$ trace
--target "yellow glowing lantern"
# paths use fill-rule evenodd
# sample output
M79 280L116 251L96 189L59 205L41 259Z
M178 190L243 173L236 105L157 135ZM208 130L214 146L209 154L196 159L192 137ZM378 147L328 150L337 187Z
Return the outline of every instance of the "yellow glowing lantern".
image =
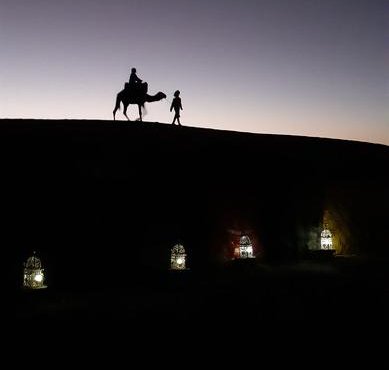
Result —
M328 228L327 230L326 226L323 231L321 233L321 250L331 250L333 249L333 245L332 234Z
M177 244L172 248L171 253L171 269L174 270L185 270L186 268L186 254L183 245L179 244Z
M28 258L26 263L24 265L24 276L23 287L30 289L42 289L48 287L44 283L44 270L41 263L40 258L36 257L35 252L33 256Z

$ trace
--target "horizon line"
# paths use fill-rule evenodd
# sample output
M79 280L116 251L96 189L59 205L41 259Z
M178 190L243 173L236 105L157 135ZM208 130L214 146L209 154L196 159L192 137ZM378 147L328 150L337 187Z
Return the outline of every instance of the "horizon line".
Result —
M389 144L377 142L364 141L356 139L347 139L332 137L319 136L305 135L293 134L275 133L261 132L243 131L224 129L209 127L205 127L191 126L183 124L181 126L175 125L171 123L155 121L148 121L130 120L132 121L120 120L97 119L73 118L10 118L6 117L4 118L0 118L0 122L5 120L12 121L77 121L100 122L106 122L119 123L119 125L128 124L130 125L135 124L140 124L144 123L151 124L157 124L169 126L177 126L177 128L185 128L217 131L234 133L243 134L258 135L281 136L301 138L306 138L315 139L336 141L353 142L367 144L378 145L386 147L389 147Z

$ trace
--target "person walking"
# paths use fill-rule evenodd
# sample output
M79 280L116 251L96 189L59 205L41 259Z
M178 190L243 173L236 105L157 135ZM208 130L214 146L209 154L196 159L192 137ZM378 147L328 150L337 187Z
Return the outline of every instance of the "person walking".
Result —
M180 95L180 91L178 90L176 90L174 94L174 98L171 104L170 111L171 112L174 108L175 114L172 124L174 125L176 120L177 120L179 126L181 126L180 119L180 110L183 110L181 100L182 99L178 96Z

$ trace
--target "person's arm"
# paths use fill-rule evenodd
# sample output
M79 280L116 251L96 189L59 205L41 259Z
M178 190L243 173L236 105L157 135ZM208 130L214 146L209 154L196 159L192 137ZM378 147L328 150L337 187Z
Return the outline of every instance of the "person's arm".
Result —
M174 104L174 100L173 100L170 107L170 113L172 111Z

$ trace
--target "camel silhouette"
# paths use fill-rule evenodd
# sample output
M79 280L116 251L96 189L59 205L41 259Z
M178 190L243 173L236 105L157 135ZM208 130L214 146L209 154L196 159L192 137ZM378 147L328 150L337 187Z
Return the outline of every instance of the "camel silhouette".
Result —
M119 108L120 111L120 103L123 103L123 113L127 119L127 120L131 121L127 115L127 109L130 104L134 104L138 105L139 113L139 121L142 121L142 110L146 102L152 102L159 101L167 97L163 92L159 92L153 96L147 94L138 94L138 96L134 96L134 95L130 90L125 88L117 94L116 103L115 107L113 111L113 117L115 121L116 112Z

